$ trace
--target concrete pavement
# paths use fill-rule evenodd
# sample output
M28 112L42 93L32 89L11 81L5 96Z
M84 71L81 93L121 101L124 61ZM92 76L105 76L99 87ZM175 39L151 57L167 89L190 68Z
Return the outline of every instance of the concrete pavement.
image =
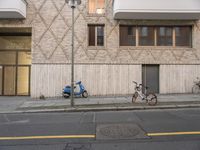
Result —
M75 101L75 106L73 107L70 106L70 99L65 99L61 97L55 98L50 98L43 100L37 99L33 99L29 97L0 97L0 113L15 113L38 112L47 112L74 111L92 111L115 110L126 110L153 109L158 109L177 108L200 107L200 95L188 94L166 94L164 95L158 95L158 104L155 106L148 106L145 102L138 99L138 102L134 104L131 103L131 96L126 96L104 97L96 97L82 98L76 97L74 103Z

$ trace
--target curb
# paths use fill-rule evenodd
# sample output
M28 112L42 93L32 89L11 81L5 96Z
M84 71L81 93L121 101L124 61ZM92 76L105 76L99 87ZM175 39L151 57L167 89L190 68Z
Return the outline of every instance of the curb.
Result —
M40 113L57 112L82 112L99 111L115 111L132 110L150 110L167 109L173 109L190 108L200 108L200 104L175 104L175 105L151 106L118 106L100 107L78 107L70 108L52 109L45 108L35 109L20 110L8 111L1 111L0 114L6 114L23 113Z

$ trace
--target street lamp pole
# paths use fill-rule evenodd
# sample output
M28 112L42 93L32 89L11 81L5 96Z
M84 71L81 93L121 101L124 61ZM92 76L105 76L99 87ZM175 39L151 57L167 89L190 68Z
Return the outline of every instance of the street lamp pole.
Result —
M76 6L81 4L81 0L65 0L72 9L72 43L71 47L72 45L71 58L71 107L74 107L74 10L76 7Z
M73 108L74 104L74 13L75 5L73 5L71 6L72 10L72 45L71 60L71 105ZM74 4L74 0L73 0L73 2Z

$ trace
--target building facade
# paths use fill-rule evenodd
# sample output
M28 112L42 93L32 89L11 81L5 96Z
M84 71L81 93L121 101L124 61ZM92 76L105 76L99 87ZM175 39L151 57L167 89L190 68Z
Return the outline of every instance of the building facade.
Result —
M187 8L179 14L175 12L162 12L166 8L162 8L156 12L150 12L143 13L147 10L145 3L137 6L144 7L143 11L136 12L130 9L132 0L124 6L120 0L82 0L80 5L75 10L75 81L81 80L84 84L90 95L123 95L133 93L134 87L133 80L148 85L157 93L191 93L193 82L200 74L200 3L196 0L190 0L192 8L198 4L197 8L193 8L195 12L188 12ZM65 2L65 0L27 0L26 2L22 0L13 0L24 3L26 8L26 13L3 9L5 12L0 11L0 95L31 95L31 97L38 97L42 95L49 97L61 96L62 90L65 84L70 84L71 74L71 37L72 13L71 9ZM183 8L172 8L177 10ZM3 0L7 2L11 0ZM179 6L175 3L174 5Z

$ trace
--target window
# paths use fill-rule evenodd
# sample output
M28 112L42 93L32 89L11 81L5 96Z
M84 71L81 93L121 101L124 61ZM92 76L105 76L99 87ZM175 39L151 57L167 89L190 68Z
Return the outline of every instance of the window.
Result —
M136 27L130 26L120 26L120 46L136 46Z
M173 32L172 27L158 27L157 30L157 45L160 46L172 46L173 44L173 37L172 39Z
M120 25L120 30L119 28L120 35L119 40L120 38L120 46L179 46L192 47L192 27L190 26L136 26L124 25Z
M89 30L89 46L104 46L104 25L90 25L88 26Z
M104 14L105 10L105 0L89 0L89 14Z
M139 27L139 45L142 46L154 46L154 38L155 40L154 31L154 27Z
M192 39L191 34L191 27L175 27L175 45L178 46L186 46L191 47L191 43Z

